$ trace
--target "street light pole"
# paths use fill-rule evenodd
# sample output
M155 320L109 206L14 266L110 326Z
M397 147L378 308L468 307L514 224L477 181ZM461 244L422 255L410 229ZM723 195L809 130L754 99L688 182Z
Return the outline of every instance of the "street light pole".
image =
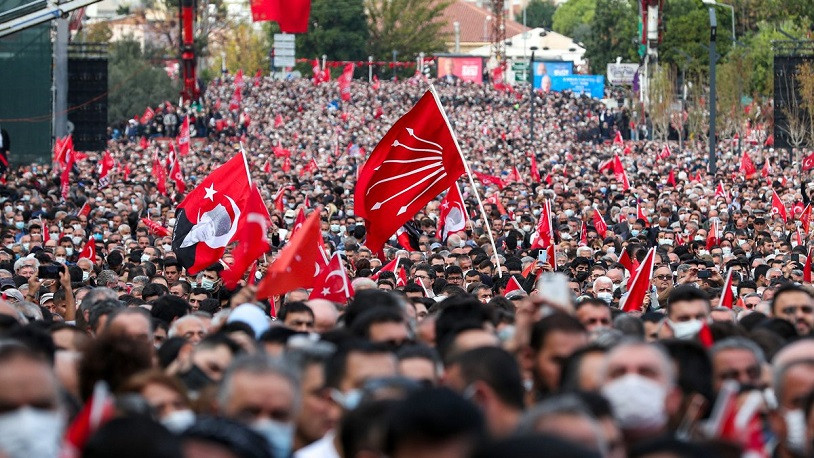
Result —
M717 95L716 92L716 65L718 56L716 51L717 29L717 21L715 9L711 7L709 9L710 33L709 56L710 92L709 103L710 107L709 110L710 114L709 121L709 171L712 176L716 175L717 171L716 136Z
M396 62L398 54L398 50L393 50L392 53L393 73L393 78L392 76L393 81L396 81L397 77L396 68Z
M532 154L537 154L534 150L534 117L535 93L533 83L533 67L535 56L536 46L531 46L531 56L529 64L528 73L530 76L529 80L530 88L530 111L529 130L530 128L529 137L529 144L532 149Z

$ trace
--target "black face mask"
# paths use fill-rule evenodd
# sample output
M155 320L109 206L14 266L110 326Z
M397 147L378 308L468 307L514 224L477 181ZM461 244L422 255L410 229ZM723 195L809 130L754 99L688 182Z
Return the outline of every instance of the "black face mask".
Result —
M210 385L214 385L216 383L196 365L193 365L191 369L184 373L179 375L179 378L190 391L198 391Z
M585 281L589 276L589 272L585 271L578 271L580 272L576 272L575 277L576 280L581 283Z

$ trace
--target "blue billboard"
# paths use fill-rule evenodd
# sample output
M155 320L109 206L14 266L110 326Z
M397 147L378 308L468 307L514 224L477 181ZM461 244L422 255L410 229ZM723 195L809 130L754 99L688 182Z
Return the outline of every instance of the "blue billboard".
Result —
M586 94L593 98L600 99L604 97L604 75L568 75L564 76L551 76L551 90L556 91L562 91L569 90L577 94Z
M565 76L573 74L573 62L567 61L533 61L533 84L535 89L540 89L544 92L551 90L551 77L558 76Z

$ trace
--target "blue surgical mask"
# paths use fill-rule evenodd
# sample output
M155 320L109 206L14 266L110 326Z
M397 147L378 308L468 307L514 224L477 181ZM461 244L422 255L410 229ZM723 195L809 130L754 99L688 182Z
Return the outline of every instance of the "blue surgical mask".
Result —
M103 239L103 235L100 233L97 233L93 234L93 236L96 241L102 241Z
M19 221L15 222L15 228L20 230L24 228L25 227L25 223L22 221Z
M640 231L635 229L633 229L630 231L630 235L633 237L635 237L639 235Z
M214 289L214 284L216 283L212 280L207 278L202 278L201 282L200 283L200 287L207 290L211 290Z
M294 424L281 422L268 419L264 419L254 422L251 429L265 438L274 457L286 457L290 456L293 444Z

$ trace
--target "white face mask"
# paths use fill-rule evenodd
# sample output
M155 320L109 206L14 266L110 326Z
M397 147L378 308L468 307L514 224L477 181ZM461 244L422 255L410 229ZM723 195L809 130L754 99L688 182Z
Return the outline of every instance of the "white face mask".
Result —
M66 258L64 257L55 257L55 261L58 263L63 264L65 264L66 260Z
M673 331L675 339L690 339L696 335L701 329L704 323L700 320L692 320L681 322L675 322L668 319L668 323Z
M786 426L786 434L785 445L792 451L802 456L806 454L806 423L805 414L802 409L797 409L793 410L786 410L783 415Z
M172 412L160 420L160 421L167 429L176 434L179 434L191 426L195 422L196 418L195 413L191 410L185 409Z
M60 412L28 407L24 407L0 415L0 452L10 458L25 458L37 456L46 457L56 457L61 445L61 441L64 424L64 419Z
M262 419L254 423L251 428L266 439L272 452L272 456L279 457L289 456L293 445L294 425L290 423L279 422L267 419Z
M669 239L659 239L659 245L665 245L672 246L673 242L673 240Z
M71 256L73 253L73 248L71 247L66 247L66 254L67 256Z
M614 414L623 430L652 431L658 430L665 425L667 418L664 405L667 392L666 388L657 382L637 374L628 374L606 384L602 389L602 393L609 401L613 409Z
M613 298L613 294L610 292L604 292L604 291L596 294L597 299L604 301L607 305L611 303Z
M729 247L722 247L722 254L725 256L729 256L731 253L731 248Z
M82 277L82 281L85 282L87 282L88 281L90 277L90 273L86 271L83 271Z

